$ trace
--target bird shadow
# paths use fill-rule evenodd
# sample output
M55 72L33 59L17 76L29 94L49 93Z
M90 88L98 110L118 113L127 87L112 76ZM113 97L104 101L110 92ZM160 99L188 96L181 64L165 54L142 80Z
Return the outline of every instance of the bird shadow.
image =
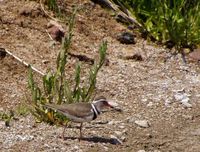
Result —
M85 137L81 138L80 142L81 141L85 141L97 143L108 143L113 145L117 145L122 144L115 138L107 138L96 136L92 137ZM68 139L72 140L76 140L80 138L76 137L65 137L64 140L70 140Z

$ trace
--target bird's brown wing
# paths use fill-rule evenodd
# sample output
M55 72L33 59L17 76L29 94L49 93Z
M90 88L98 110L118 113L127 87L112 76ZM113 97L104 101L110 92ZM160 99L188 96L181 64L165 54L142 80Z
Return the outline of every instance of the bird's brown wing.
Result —
M65 115L72 115L80 118L89 116L90 115L93 113L91 104L87 103L76 103L72 104L66 104L58 105L48 104L44 105L48 108L52 108L50 109L56 110L61 113Z

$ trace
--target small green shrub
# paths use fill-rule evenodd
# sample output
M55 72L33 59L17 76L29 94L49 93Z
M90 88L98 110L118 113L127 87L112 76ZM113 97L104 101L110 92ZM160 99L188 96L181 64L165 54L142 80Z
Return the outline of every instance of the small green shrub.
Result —
M179 50L184 47L191 47L200 43L200 1L198 0L155 0L113 0L116 3L121 5L130 11L132 15L134 15L141 24L143 28L142 30L147 33L151 37L163 43L170 42Z
M4 121L5 122L5 126L9 127L10 125L11 120L13 120L14 116L14 111L10 110L9 112L4 111L6 112L0 112L0 120Z
M56 0L46 0L46 4L47 4L49 10L54 11L52 12L56 13L56 14L58 17L61 13L58 5Z
M36 117L38 121L42 121L55 124L63 124L68 120L62 115L56 112L51 110L47 110L44 106L45 103L52 103L57 104L79 102L89 102L92 96L95 89L96 81L96 77L98 72L102 66L104 62L107 48L107 43L105 42L102 43L99 49L99 61L94 63L94 64L90 70L89 76L89 80L84 84L81 83L81 77L80 73L81 71L81 67L78 63L75 70L75 75L74 80L72 85L69 81L65 79L65 66L67 62L67 56L70 49L73 33L72 35L72 31L74 24L75 20L76 8L69 21L68 26L68 34L64 38L62 42L62 47L57 58L57 67L56 72L52 73L52 72L47 73L43 78L43 92L34 81L31 66L29 66L29 74L28 81L29 87L31 91L32 96L32 100L30 108L32 114Z
M29 114L29 110L28 106L24 103L19 104L15 109L14 112L16 115L25 116Z

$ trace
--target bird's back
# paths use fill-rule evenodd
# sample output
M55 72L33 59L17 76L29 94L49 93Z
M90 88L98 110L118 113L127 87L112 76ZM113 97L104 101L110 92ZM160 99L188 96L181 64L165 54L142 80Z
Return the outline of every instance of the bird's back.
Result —
M90 103L75 103L71 104L65 104L59 105L51 104L47 104L45 105L46 107L57 111L61 113L70 119L75 122L80 122L91 121L94 115L93 110L92 112L92 107Z

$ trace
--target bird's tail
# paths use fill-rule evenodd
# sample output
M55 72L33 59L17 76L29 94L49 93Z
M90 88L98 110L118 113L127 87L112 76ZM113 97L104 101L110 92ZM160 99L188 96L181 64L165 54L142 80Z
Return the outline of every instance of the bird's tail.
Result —
M65 115L65 113L62 108L61 105L51 104L48 103L43 106L46 107L48 109L54 110L56 112L63 113L61 114Z
M59 111L58 105L52 104L50 104L48 103L43 106L46 108L51 109L57 111Z

